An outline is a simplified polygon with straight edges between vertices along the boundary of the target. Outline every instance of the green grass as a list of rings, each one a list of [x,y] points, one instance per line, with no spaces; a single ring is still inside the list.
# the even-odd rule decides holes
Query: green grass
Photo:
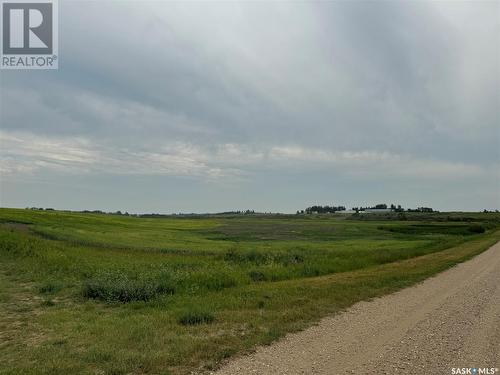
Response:
[[[213,322],[215,319],[214,313],[202,307],[197,306],[195,307],[189,307],[182,311],[178,319],[178,322],[183,325],[195,325],[207,323],[207,324]]]
[[[109,374],[150,373],[181,374],[212,369],[224,358],[270,342],[289,332],[304,328],[326,315],[337,312],[358,301],[381,295],[412,284],[479,253],[500,239],[500,214],[447,213],[443,214],[409,214],[403,222],[396,217],[347,218],[338,216],[244,216],[148,219],[122,216],[6,209],[0,210],[0,373],[104,373]]]
[[[175,284],[171,277],[165,275],[155,278],[149,278],[146,276],[138,275],[131,277],[121,272],[105,272],[94,276],[85,280],[83,288],[83,296],[87,298],[98,299],[108,302],[121,302],[125,303],[135,301],[148,301],[161,295],[175,293]]]

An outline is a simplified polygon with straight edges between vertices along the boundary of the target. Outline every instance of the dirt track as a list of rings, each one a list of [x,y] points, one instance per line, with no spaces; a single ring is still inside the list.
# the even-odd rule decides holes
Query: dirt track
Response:
[[[323,319],[318,325],[301,332],[289,335],[273,345],[259,348],[254,354],[233,360],[215,374],[428,374],[452,374],[452,368],[489,368],[487,374],[499,374],[500,362],[500,242],[488,250],[469,261],[442,273],[415,286],[369,302],[358,303],[345,312],[333,317]]]

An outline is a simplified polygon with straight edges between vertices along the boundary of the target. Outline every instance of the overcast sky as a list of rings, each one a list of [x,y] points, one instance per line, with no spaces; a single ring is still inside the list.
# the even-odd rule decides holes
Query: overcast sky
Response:
[[[0,71],[0,146],[1,206],[15,207],[38,206],[66,209],[96,209],[138,212],[209,212],[239,209],[291,212],[313,204],[365,205],[387,202],[411,207],[430,206],[442,210],[500,209],[500,2],[263,2],[59,2],[59,71]]]

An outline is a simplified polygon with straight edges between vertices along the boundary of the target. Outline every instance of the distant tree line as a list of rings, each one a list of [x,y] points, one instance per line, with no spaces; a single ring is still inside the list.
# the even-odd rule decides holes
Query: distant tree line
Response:
[[[124,216],[129,216],[147,218],[163,218],[175,216],[195,216],[218,215],[252,215],[257,213],[253,210],[248,209],[246,210],[239,210],[229,211],[214,213],[177,213],[167,214],[153,213],[137,214],[126,212],[122,212],[121,210],[108,212],[100,210],[82,210],[78,211],[66,210],[59,210],[62,212],[71,212],[89,214],[117,215]],[[53,208],[31,207],[26,207],[27,210],[54,211],[56,210]],[[271,212],[267,213],[258,213],[261,214],[274,214]]]
[[[363,212],[367,210],[389,210],[393,212],[425,212],[427,213],[432,212],[436,212],[430,207],[421,207],[414,209],[408,208],[407,210],[400,205],[390,204],[390,206],[384,203],[380,203],[372,206],[366,206],[352,207],[351,210],[357,212],[355,213]],[[295,213],[300,214],[316,214],[333,213],[347,210],[346,209],[345,206],[314,205],[315,206],[308,207],[304,210],[299,210]]]
[[[384,203],[380,203],[382,204],[377,204],[373,206],[361,207],[354,207],[351,209],[357,212],[364,211],[371,209],[378,209],[385,210],[390,209],[391,211],[398,212],[403,212],[404,210],[401,205],[398,205],[392,204],[389,206]]]
[[[276,215],[280,213],[266,212],[256,212],[253,210],[248,209],[246,210],[236,210],[213,213],[177,213],[167,214],[153,213],[137,214],[119,211],[109,212],[98,210],[83,210],[79,211],[61,210],[63,212],[71,212],[95,214],[117,215],[150,218],[159,218],[177,216],[188,216],[227,215]],[[417,212],[426,213],[439,212],[430,207],[404,208],[400,205],[380,203],[372,206],[366,206],[352,207],[351,210],[357,213],[361,213],[367,210],[388,210],[399,213],[408,212]],[[295,214],[325,214],[346,211],[346,207],[342,205],[314,205],[302,210],[297,210]],[[54,211],[54,208],[32,207],[25,207],[29,210]],[[497,210],[485,210],[482,212],[500,212]]]
[[[345,206],[327,206],[329,205],[322,206],[318,205],[314,205],[305,209],[305,213],[307,214],[318,213],[334,213],[338,211],[344,211],[346,210]],[[304,213],[304,211],[301,212]]]
[[[432,209],[434,208],[426,207],[418,207],[420,208],[412,209],[407,209],[407,212],[436,212]]]
[[[242,210],[237,210],[235,211],[228,211],[215,213],[215,215],[248,215],[255,214],[255,211],[253,210],[248,210],[240,211]]]

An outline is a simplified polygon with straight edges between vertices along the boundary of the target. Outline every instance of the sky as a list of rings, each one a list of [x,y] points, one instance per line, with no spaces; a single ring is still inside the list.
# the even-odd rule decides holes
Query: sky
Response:
[[[314,204],[370,205],[390,202],[408,207],[430,206],[440,210],[467,210],[500,209],[500,2],[355,1],[315,2],[232,2],[60,1],[59,6],[59,70],[0,71],[0,206],[5,207],[51,207],[59,209],[95,209],[143,213],[210,212],[247,209],[291,213]]]

